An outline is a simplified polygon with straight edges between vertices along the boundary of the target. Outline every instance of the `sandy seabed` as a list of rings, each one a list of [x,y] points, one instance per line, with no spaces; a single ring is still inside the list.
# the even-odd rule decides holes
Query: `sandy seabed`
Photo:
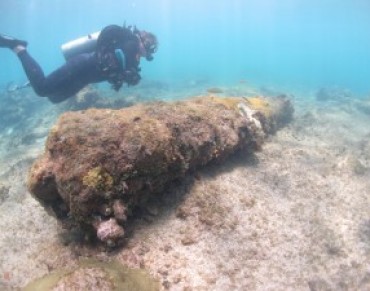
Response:
[[[163,289],[176,290],[370,290],[370,113],[362,109],[370,106],[367,100],[333,100],[319,101],[315,99],[315,92],[294,93],[295,116],[292,123],[267,140],[261,151],[251,155],[239,153],[220,165],[210,165],[169,188],[167,192],[148,204],[146,213],[133,219],[125,246],[113,252],[106,252],[100,248],[81,243],[59,225],[27,192],[26,179],[28,168],[42,151],[46,135],[62,109],[43,103],[37,107],[38,115],[30,114],[24,120],[22,130],[5,127],[1,129],[0,154],[0,290],[19,289],[31,281],[57,269],[74,266],[86,256],[103,260],[115,260],[130,267],[145,269],[160,282]],[[222,88],[228,94],[244,92],[239,88]],[[252,89],[244,88],[247,96]]]

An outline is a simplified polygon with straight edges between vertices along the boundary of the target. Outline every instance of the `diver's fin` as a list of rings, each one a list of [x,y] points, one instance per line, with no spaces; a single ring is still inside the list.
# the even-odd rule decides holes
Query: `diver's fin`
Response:
[[[14,92],[19,90],[22,89],[26,88],[30,86],[30,82],[28,81],[23,84],[19,85],[18,85],[12,82],[10,82],[7,86],[7,92]]]
[[[0,34],[0,47],[8,48],[13,49],[17,46],[20,46],[27,47],[27,44],[29,44],[25,41],[16,39],[6,35]]]
[[[31,86],[30,82],[28,81],[20,85],[18,85],[18,89],[23,89]]]

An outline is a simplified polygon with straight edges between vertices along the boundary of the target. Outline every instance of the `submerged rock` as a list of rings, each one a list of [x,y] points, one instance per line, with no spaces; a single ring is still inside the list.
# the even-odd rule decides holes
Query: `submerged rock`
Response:
[[[357,109],[361,112],[367,115],[370,115],[370,98],[369,98],[362,100],[358,100],[355,104]]]
[[[340,102],[347,101],[353,98],[352,94],[349,90],[337,87],[322,87],[324,88],[320,88],[316,94],[316,97],[317,101],[333,101]]]
[[[224,92],[221,88],[215,87],[210,87],[212,88],[208,88],[207,91],[208,93],[219,94],[223,93]]]
[[[200,167],[214,160],[221,160],[241,149],[252,150],[259,149],[266,136],[272,133],[291,119],[293,110],[289,101],[284,98],[267,100],[259,97],[249,98],[232,97],[228,98],[201,97],[186,101],[167,103],[162,102],[139,105],[119,110],[99,109],[64,113],[49,134],[44,155],[34,164],[29,173],[28,187],[31,193],[46,207],[53,210],[58,218],[69,217],[86,229],[94,232],[100,240],[111,246],[115,245],[124,237],[124,228],[127,218],[135,207],[144,203],[151,195],[163,191],[168,184],[182,177],[189,171]]]
[[[70,111],[85,110],[91,108],[121,108],[133,105],[133,101],[132,98],[118,98],[120,99],[111,98],[111,96],[106,96],[103,94],[93,86],[87,86],[78,93],[74,97],[70,98],[63,103],[62,108],[65,111]]]
[[[117,262],[101,262],[94,260],[86,260],[81,262],[77,268],[56,270],[44,277],[31,282],[24,288],[22,290],[26,291],[41,290],[115,290],[124,290],[151,291],[160,290],[160,285],[158,281],[150,277],[150,275],[143,270],[139,269],[132,269],[124,266]]]
[[[0,183],[0,204],[4,202],[9,196],[9,192],[10,186],[1,182]]]

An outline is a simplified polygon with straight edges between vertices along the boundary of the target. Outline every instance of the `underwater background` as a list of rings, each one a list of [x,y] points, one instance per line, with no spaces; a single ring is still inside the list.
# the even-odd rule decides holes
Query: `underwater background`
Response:
[[[160,46],[152,62],[142,61],[142,81],[136,86],[123,86],[119,92],[110,89],[107,83],[90,86],[60,104],[53,104],[46,98],[39,98],[30,87],[20,90],[12,90],[27,80],[17,56],[7,49],[0,49],[0,290],[19,290],[38,278],[45,284],[52,280],[63,279],[57,290],[99,290],[100,278],[110,278],[115,286],[132,281],[146,285],[141,290],[370,290],[370,36],[370,0],[129,0],[0,0],[0,32],[28,41],[28,50],[48,74],[63,64],[64,60],[60,47],[64,43],[97,31],[110,24],[133,25],[157,34]],[[265,98],[268,102],[283,99],[294,108],[293,118],[274,134],[263,136],[263,148],[252,153],[239,153],[220,163],[208,165],[176,182],[132,216],[123,245],[112,252],[101,245],[91,245],[80,230],[67,231],[30,193],[27,184],[31,166],[45,151],[45,145],[57,121],[90,108],[109,108],[131,110],[133,105],[141,106],[149,101],[184,99],[199,95],[203,102],[219,97],[250,97],[257,102]],[[80,282],[90,284],[85,289],[76,287]],[[94,130],[94,125],[89,124],[82,129]],[[148,105],[155,107],[164,103],[159,102]],[[207,115],[215,112],[206,107]],[[36,290],[32,282],[28,290]]]
[[[143,62],[143,78],[163,80],[170,82],[186,79],[210,79],[224,83],[233,82],[243,79],[266,85],[282,85],[308,88],[312,87],[333,85],[347,88],[360,94],[367,93],[369,89],[368,77],[370,73],[370,20],[368,16],[370,2],[366,0],[342,1],[328,0],[318,1],[291,0],[231,1],[192,0],[182,1],[158,0],[119,1],[115,0],[94,0],[90,1],[54,0],[50,1],[36,0],[25,1],[19,0],[3,0],[0,4],[0,32],[28,40],[30,52],[40,63],[47,74],[64,62],[59,45],[81,36],[97,31],[109,24],[120,24],[135,25],[139,28],[154,32],[158,37],[160,46],[154,62],[150,63]],[[0,86],[4,87],[10,81],[23,82],[25,78],[18,60],[6,50],[0,50]]]

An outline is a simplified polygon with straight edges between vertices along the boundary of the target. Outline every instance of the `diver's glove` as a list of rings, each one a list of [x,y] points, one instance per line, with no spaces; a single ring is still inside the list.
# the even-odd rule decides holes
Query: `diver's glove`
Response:
[[[141,77],[137,70],[133,69],[129,70],[126,70],[122,72],[114,74],[109,75],[108,80],[109,83],[111,83],[112,87],[115,91],[120,91],[118,90],[122,87],[123,83],[127,83],[129,87],[130,86],[133,86],[138,84],[141,79]]]
[[[114,91],[119,91],[123,84],[124,80],[116,80],[113,82],[111,82],[112,86],[111,84],[112,89],[116,90]]]
[[[126,70],[124,72],[123,77],[125,81],[128,85],[129,86],[133,86],[138,84],[141,79],[141,77],[139,73],[140,69],[136,69],[132,68],[134,69]]]

